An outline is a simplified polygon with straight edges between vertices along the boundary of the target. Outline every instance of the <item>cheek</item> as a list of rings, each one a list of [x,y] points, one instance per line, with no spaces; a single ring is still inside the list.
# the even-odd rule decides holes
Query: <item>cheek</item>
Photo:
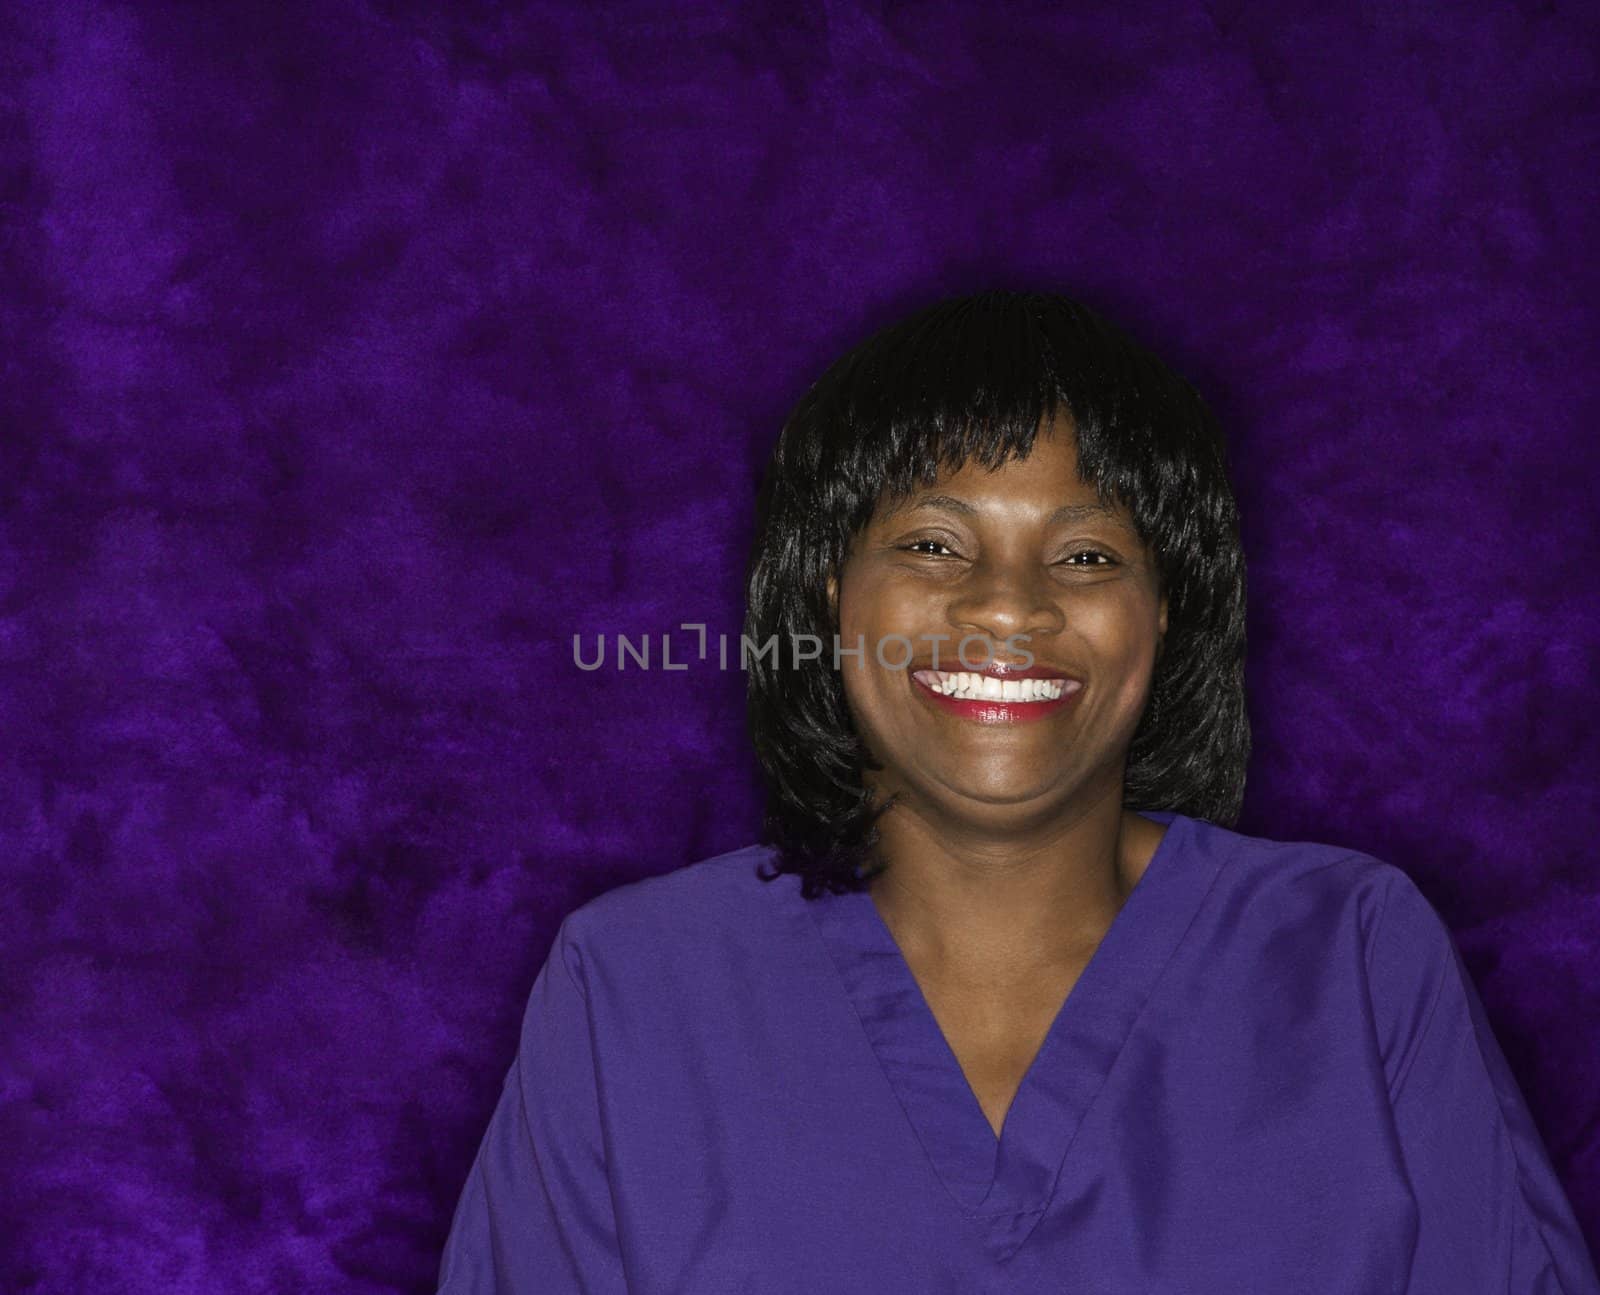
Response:
[[[860,658],[848,656],[841,657],[839,673],[846,706],[856,731],[877,759],[882,760],[885,749],[895,749],[899,743],[896,735],[903,720],[903,709],[891,690],[902,681],[878,666],[872,655],[871,638],[869,635],[864,656]],[[855,647],[854,634],[843,641],[843,646]]]
[[[1102,599],[1086,599],[1066,606],[1066,616],[1107,662],[1132,668],[1152,661],[1158,632],[1157,611],[1153,602],[1132,590],[1121,590],[1115,596]]]
[[[874,637],[898,633],[910,637],[939,622],[939,603],[926,588],[886,576],[864,576],[845,586],[840,605],[841,634],[850,638],[852,647],[855,634],[867,634],[869,650]]]
[[[918,647],[916,637],[928,624],[915,599],[909,599],[894,582],[862,579],[846,584],[841,594],[839,616],[839,648],[853,652],[859,646],[862,655],[840,656],[840,670],[844,692],[853,712],[864,722],[891,720],[896,712],[895,690],[905,688],[905,670],[896,666]],[[882,652],[886,666],[877,659],[880,645]]]
[[[1108,611],[1098,623],[1085,627],[1095,645],[1095,653],[1103,686],[1108,685],[1103,696],[1118,709],[1139,710],[1144,704],[1155,659],[1156,647],[1156,632],[1153,613],[1141,605]]]

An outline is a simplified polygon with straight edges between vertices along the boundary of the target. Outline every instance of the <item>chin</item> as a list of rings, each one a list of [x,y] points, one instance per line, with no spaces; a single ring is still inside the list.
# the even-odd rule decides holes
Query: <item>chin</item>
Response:
[[[954,777],[943,781],[948,795],[952,793],[964,802],[977,802],[1000,809],[1013,808],[1019,811],[1035,812],[1052,807],[1064,798],[1064,790],[1058,781],[1047,779],[1041,781],[1036,773],[1028,776],[970,778]]]

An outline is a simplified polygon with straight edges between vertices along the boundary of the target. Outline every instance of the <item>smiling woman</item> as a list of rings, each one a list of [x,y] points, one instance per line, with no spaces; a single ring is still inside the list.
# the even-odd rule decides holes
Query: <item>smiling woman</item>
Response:
[[[770,796],[762,843],[609,892],[568,916],[531,991],[516,1058],[462,1194],[441,1268],[441,1292],[915,1292],[1600,1292],[1581,1234],[1446,927],[1404,872],[1380,859],[1323,844],[1266,840],[1235,831],[1249,746],[1244,697],[1244,566],[1220,429],[1188,384],[1085,307],[1061,297],[998,292],[938,304],[869,339],[823,374],[786,422],[765,483],[748,579],[747,640],[831,640],[832,652],[756,655],[749,675],[751,732]]]
[[[852,547],[839,580],[829,582],[830,604],[845,642],[879,643],[892,636],[932,645],[901,669],[882,668],[864,654],[842,677],[852,721],[877,765],[862,780],[877,805],[900,804],[884,821],[877,854],[896,863],[873,889],[874,904],[903,950],[997,1137],[1013,1094],[1058,1008],[1162,837],[1123,805],[1125,752],[1146,708],[1153,668],[1168,630],[1168,602],[1153,558],[1129,514],[1099,506],[1079,476],[1070,425],[1060,419],[1026,456],[991,470],[971,463],[942,480],[940,491],[881,508]],[[984,645],[977,669],[940,669],[939,644],[954,639],[958,657],[973,640]],[[1120,835],[1125,846],[1112,869],[1101,865]],[[1076,856],[1092,866],[1062,866]]]

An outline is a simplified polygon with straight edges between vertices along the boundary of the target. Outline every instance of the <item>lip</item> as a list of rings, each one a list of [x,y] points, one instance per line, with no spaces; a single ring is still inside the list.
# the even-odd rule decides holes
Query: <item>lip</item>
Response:
[[[912,658],[906,669],[911,673],[924,670],[937,670],[947,673],[971,673],[1003,680],[1046,679],[1062,679],[1082,685],[1082,680],[1064,668],[1036,661],[1030,666],[991,660],[978,667],[969,667],[957,657],[954,661],[946,659],[936,663],[932,656]]]
[[[1031,723],[1057,716],[1074,706],[1083,691],[1082,681],[1047,667],[1035,667],[1000,672],[988,669],[966,672],[1004,679],[1049,678],[1066,680],[1069,685],[1060,697],[1051,700],[1026,702],[1000,699],[963,699],[939,693],[915,677],[914,673],[908,674],[914,693],[926,704],[935,709],[967,721],[986,725]]]

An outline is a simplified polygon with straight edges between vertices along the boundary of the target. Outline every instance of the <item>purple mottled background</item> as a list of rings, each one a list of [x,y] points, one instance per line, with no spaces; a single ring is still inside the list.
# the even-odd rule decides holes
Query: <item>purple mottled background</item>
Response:
[[[759,812],[737,671],[576,671],[571,635],[666,633],[690,621],[736,637],[754,483],[785,411],[832,356],[870,329],[940,294],[993,285],[1052,287],[1091,301],[1190,375],[1229,426],[1251,575],[1250,676],[1257,742],[1243,831],[1363,848],[1408,870],[1453,928],[1593,1248],[1600,1236],[1600,747],[1593,730],[1600,645],[1596,375],[1598,11],[1578,4],[1320,5],[653,4],[61,3],[11,5],[0,23],[0,1282],[3,1292],[429,1292],[454,1203],[511,1058],[521,1008],[560,918],[592,895],[753,840]]]

